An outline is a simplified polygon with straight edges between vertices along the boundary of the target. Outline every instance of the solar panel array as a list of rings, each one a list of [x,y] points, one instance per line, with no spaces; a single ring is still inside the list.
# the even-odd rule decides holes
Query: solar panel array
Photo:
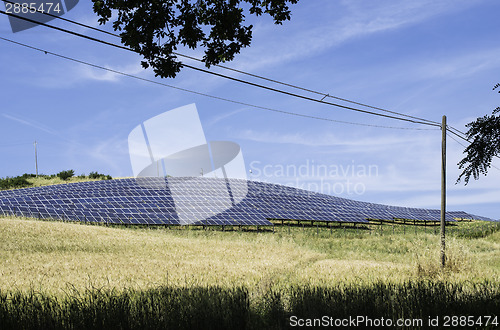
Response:
[[[475,215],[461,211],[452,211],[448,213],[455,219],[460,220],[472,220],[491,221],[500,221],[500,220],[496,220],[488,217],[486,217]]]
[[[109,180],[75,183],[0,191],[0,211],[4,213],[36,218],[126,224],[177,225],[181,224],[210,225],[272,225],[269,219],[308,220],[334,222],[367,223],[370,219],[387,220],[403,219],[425,221],[440,221],[440,210],[399,207],[356,201],[275,184],[236,179],[199,178],[149,178]],[[454,221],[452,214],[448,212],[446,221]]]

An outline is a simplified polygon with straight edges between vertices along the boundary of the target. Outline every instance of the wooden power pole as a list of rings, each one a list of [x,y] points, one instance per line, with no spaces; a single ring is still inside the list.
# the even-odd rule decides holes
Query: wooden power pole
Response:
[[[444,268],[446,260],[445,253],[445,224],[446,206],[446,134],[447,130],[446,121],[446,116],[443,116],[441,129],[442,131],[442,150],[441,173],[441,210],[440,219],[441,249],[440,253],[441,261],[441,266]]]
[[[36,176],[37,178],[38,176],[38,168],[37,153],[37,143],[35,139],[34,143],[35,157]]]

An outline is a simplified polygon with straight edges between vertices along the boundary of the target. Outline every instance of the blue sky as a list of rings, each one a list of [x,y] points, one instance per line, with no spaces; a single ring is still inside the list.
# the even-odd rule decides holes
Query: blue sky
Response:
[[[128,135],[138,124],[165,111],[193,103],[197,106],[207,140],[233,141],[240,144],[250,179],[286,184],[363,201],[415,207],[440,208],[440,130],[413,130],[413,128],[433,128],[358,113],[282,95],[186,69],[174,79],[157,79],[152,72],[141,68],[139,56],[43,27],[12,33],[7,17],[0,15],[0,36],[50,51],[142,77],[198,92],[270,108],[342,121],[412,129],[393,129],[354,125],[303,118],[253,108],[202,96],[122,76],[61,59],[0,40],[0,93],[2,104],[0,111],[0,177],[35,172],[33,141],[38,140],[39,171],[47,174],[73,168],[77,174],[96,171],[118,177],[132,176],[127,141]],[[447,115],[449,124],[463,131],[464,125],[479,116],[488,114],[500,104],[500,96],[491,89],[500,79],[500,45],[498,41],[500,2],[496,1],[303,1],[292,7],[292,20],[276,27],[269,18],[247,18],[255,26],[252,45],[241,53],[229,66],[332,95],[440,122],[442,115]],[[456,163],[462,158],[463,146],[448,138],[448,209],[461,210],[498,219],[500,215],[500,170],[492,168],[488,176],[465,185],[454,183],[459,173]],[[64,17],[98,27],[89,1],[82,1]],[[52,24],[114,42],[115,38],[53,20]],[[248,79],[215,67],[214,71]],[[201,50],[181,52],[201,57]],[[493,164],[500,169],[500,162],[497,158]]]

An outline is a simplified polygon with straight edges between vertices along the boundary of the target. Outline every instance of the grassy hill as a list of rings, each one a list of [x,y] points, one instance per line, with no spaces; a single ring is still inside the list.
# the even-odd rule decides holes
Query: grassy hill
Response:
[[[89,175],[82,174],[78,176],[74,176],[74,170],[69,170],[67,171],[63,171],[57,174],[47,175],[41,174],[37,177],[35,174],[24,174],[19,176],[13,177],[0,178],[0,190],[24,188],[29,187],[34,187],[68,183],[92,181],[103,180],[109,180],[113,178],[109,175],[101,174],[97,172],[90,172]]]

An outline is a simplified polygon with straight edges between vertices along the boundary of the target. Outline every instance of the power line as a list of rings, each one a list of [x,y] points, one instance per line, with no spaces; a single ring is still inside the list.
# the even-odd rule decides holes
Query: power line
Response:
[[[449,132],[463,140],[469,143],[470,144],[471,142],[466,138],[461,136],[455,132],[451,130],[448,130],[448,132]],[[456,131],[465,136],[466,136],[466,134],[455,128],[451,127],[449,127]],[[500,158],[500,156],[498,155],[493,155],[493,157]],[[462,145],[464,148],[468,148],[466,146]]]
[[[328,93],[320,92],[288,83],[247,72],[218,64],[214,65],[214,66],[249,76],[270,82],[293,88],[323,96],[322,101],[327,97],[353,104],[377,110],[421,121],[432,123],[439,125],[439,123],[434,121],[409,115],[362,103],[339,97],[331,95]],[[49,13],[44,11],[40,11],[37,9],[36,11],[45,15],[58,19],[83,27],[115,37],[120,37],[120,35],[82,23]],[[203,60],[195,57],[176,52],[172,52],[172,54],[203,63]],[[14,2],[8,0],[4,0],[4,2],[15,4]],[[187,67],[193,69],[191,66],[185,65]],[[221,77],[227,78],[225,75]]]
[[[467,136],[467,134],[454,127],[450,126],[449,127],[450,129],[454,131],[458,134],[460,134],[465,137]],[[466,137],[465,139],[468,141],[468,140]]]
[[[162,86],[179,90],[186,92],[219,100],[259,109],[290,115],[312,119],[360,126],[391,129],[412,130],[438,130],[430,128],[429,129],[423,128],[401,127],[386,126],[369,124],[352,122],[337,120],[316,116],[308,115],[265,107],[229,99],[216,96],[191,90],[144,78],[105,67],[63,55],[52,52],[39,48],[5,38],[0,37],[0,39],[11,43],[54,56],[81,64],[96,68],[117,74]]]
[[[229,67],[218,64],[216,66],[225,69],[275,83],[287,86],[309,92],[324,96],[322,100],[326,97],[330,97],[336,99],[370,108],[403,116],[432,123],[439,124],[437,122],[396,112],[382,108],[376,107],[342,98],[298,86],[265,77]],[[82,23],[59,16],[48,13],[37,9],[37,12],[58,19],[86,28],[116,37],[120,37],[120,35]],[[173,52],[173,54],[196,61],[203,62],[201,59],[176,52]],[[452,126],[448,125],[449,128],[465,136],[467,135]],[[4,0],[5,3],[17,4],[8,0]],[[130,50],[126,46],[125,49]],[[465,138],[461,137],[459,138],[463,139]],[[117,45],[112,44],[116,47]],[[33,21],[35,23],[39,22]],[[469,142],[466,138],[465,140]]]
[[[441,125],[437,123],[425,122],[406,118],[396,117],[395,116],[378,113],[372,111],[364,110],[339,104],[316,99],[302,95],[297,94],[262,85],[236,78],[213,72],[185,64],[181,64],[184,66],[198,71],[228,79],[256,87],[272,91],[294,97],[314,102],[342,108],[348,110],[374,115],[382,117],[424,125],[440,127]],[[29,18],[23,17],[0,10],[0,13],[21,19],[44,26],[63,32],[100,43],[133,52],[133,50],[129,48],[109,42],[72,31],[44,23],[38,22]]]
[[[214,65],[221,68],[267,81],[319,95],[323,96],[321,100],[254,83],[192,66],[187,64],[182,63],[182,66],[205,73],[217,76],[264,89],[307,100],[337,107],[345,109],[407,122],[431,126],[442,127],[439,123],[429,120],[357,102],[287,83],[221,65]],[[425,129],[397,127],[366,124],[335,120],[322,117],[301,114],[259,106],[185,89],[128,74],[122,72],[47,51],[0,37],[0,39],[62,58],[118,74],[195,94],[225,101],[251,107],[285,114],[326,121],[355,125],[383,128],[400,129],[427,130]],[[47,27],[100,43],[129,51],[133,51],[132,49],[72,31],[47,24],[9,13],[0,10],[0,13]],[[401,116],[406,117],[402,118],[373,112],[343,105],[324,101],[327,97],[343,101],[349,103]],[[42,13],[67,22],[113,36],[120,37],[119,35],[100,29],[45,12]],[[446,131],[466,141],[471,142],[465,138],[466,134],[451,126],[447,126]],[[200,62],[204,62],[200,59],[179,53],[173,52],[173,54],[179,56]],[[462,147],[467,148],[448,133],[447,133],[455,142],[459,143]],[[3,2],[14,3],[10,1]],[[411,118],[415,120],[406,119]]]
[[[460,142],[456,139],[450,134],[447,134],[448,136],[458,144],[464,148],[468,148],[464,144]],[[490,164],[490,166],[500,171],[500,168],[499,168],[496,166],[492,164]],[[448,130],[448,132],[453,133],[455,136],[456,134]],[[500,157],[495,155],[495,157],[500,158]]]
[[[454,138],[452,134],[449,134],[452,132],[448,130],[448,131],[447,135],[458,144],[462,146],[463,148],[467,148],[467,146],[466,146],[462,143],[456,139]]]
[[[466,138],[462,136],[455,132],[456,131],[457,131],[462,134],[465,135],[465,134],[460,131],[456,129],[451,127],[452,126],[447,126],[447,131],[452,134],[465,141],[470,143],[470,141]],[[452,128],[453,130],[448,129],[448,128]]]
[[[226,78],[235,81],[253,86],[258,87],[279,93],[303,99],[310,101],[333,106],[342,108],[348,110],[379,116],[387,118],[410,122],[417,124],[421,124],[431,126],[440,126],[439,124],[435,124],[403,118],[373,112],[352,107],[324,101],[301,95],[289,92],[266,86],[261,85],[236,78],[213,72],[203,69],[183,64],[185,66],[195,70],[209,74]]]
[[[440,125],[437,122],[430,120],[401,113],[393,111],[379,107],[369,105],[364,103],[353,101],[348,99],[335,96],[328,93],[320,92],[309,89],[273,79],[250,73],[240,70],[221,65],[215,65],[215,66],[249,76],[264,80],[278,84],[293,88],[312,93],[323,96],[323,98],[319,101],[322,101],[326,98],[331,98],[353,104],[393,114],[399,115],[405,117],[410,118],[421,121],[437,124]],[[174,54],[191,59],[198,61],[203,62],[202,60],[189,56],[177,53]]]
[[[32,7],[36,10],[36,12],[54,18],[70,23],[86,28],[90,29],[113,36],[120,37],[120,36],[114,33],[110,32],[88,25],[72,20],[65,18],[64,17],[52,14],[47,11],[40,10],[36,8]],[[8,3],[15,5],[20,5],[18,4],[20,3],[7,0],[2,0],[3,2]],[[13,15],[11,16],[22,19],[21,18],[20,16]],[[38,24],[42,23],[37,21],[33,21],[34,23]],[[32,10],[32,8],[28,8],[31,10]],[[11,13],[6,13],[7,15]]]

